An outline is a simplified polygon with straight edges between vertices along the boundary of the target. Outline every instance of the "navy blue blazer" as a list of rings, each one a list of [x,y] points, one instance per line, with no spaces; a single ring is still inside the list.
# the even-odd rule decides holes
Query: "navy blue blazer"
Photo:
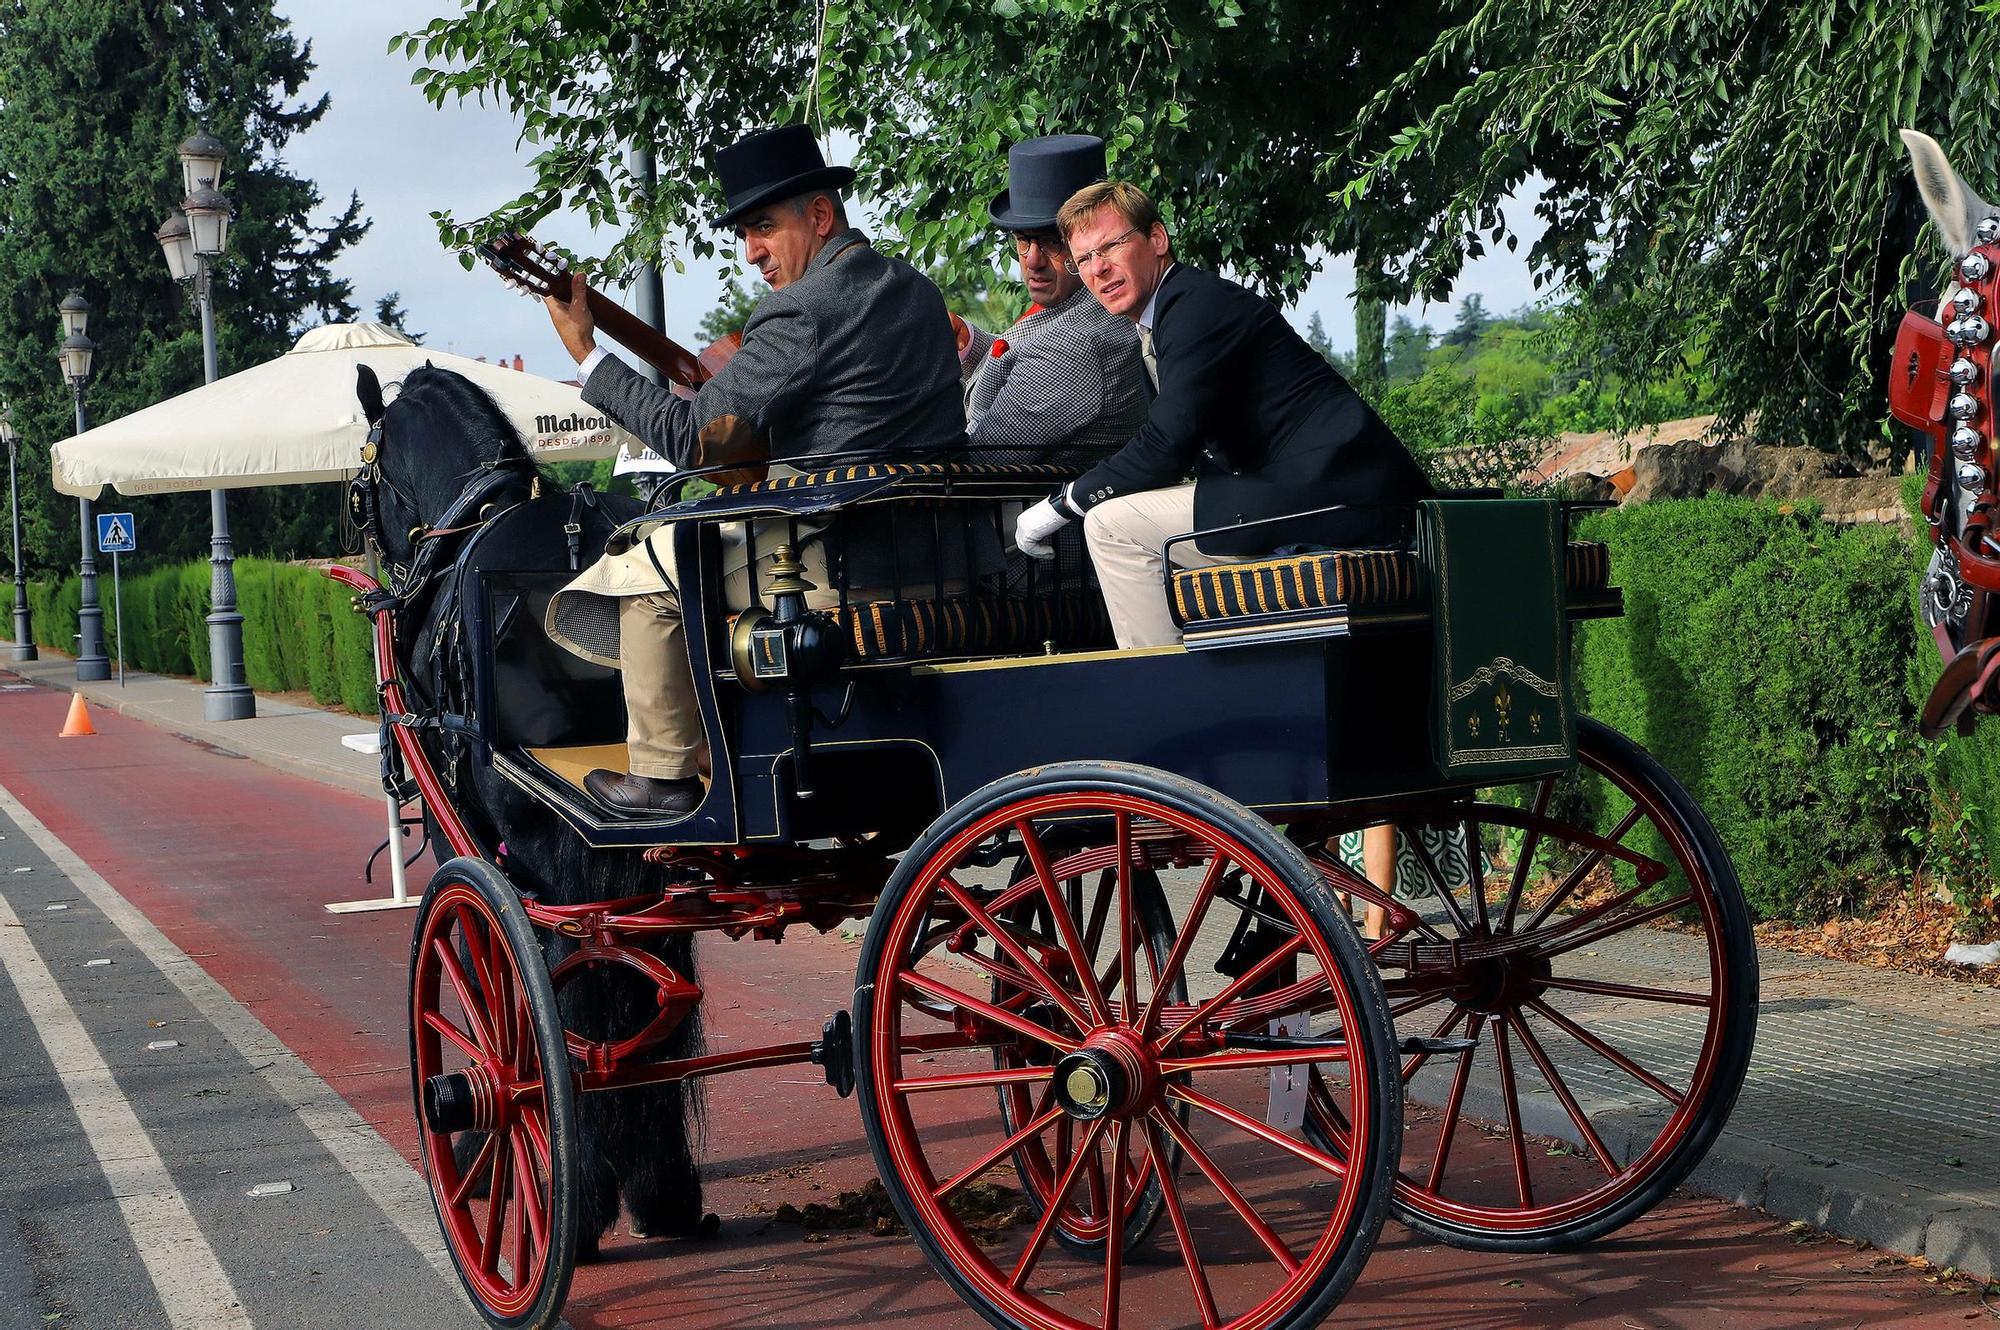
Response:
[[[1178,264],[1159,287],[1154,317],[1154,347],[1161,387],[1137,435],[1068,488],[1072,504],[1083,511],[1118,495],[1169,487],[1195,477],[1194,513],[1198,530],[1272,518],[1336,504],[1356,505],[1346,511],[1207,537],[1196,543],[1210,555],[1257,555],[1295,546],[1349,547],[1395,543],[1408,531],[1408,507],[1432,489],[1410,453],[1362,398],[1292,327],[1272,303],[1235,282]]]

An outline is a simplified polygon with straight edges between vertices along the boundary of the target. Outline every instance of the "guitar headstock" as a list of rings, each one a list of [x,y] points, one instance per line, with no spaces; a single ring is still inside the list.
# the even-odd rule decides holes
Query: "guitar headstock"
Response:
[[[507,285],[530,298],[539,299],[551,296],[566,302],[571,296],[572,278],[568,264],[557,252],[525,235],[512,234],[478,245],[474,252],[500,275]]]

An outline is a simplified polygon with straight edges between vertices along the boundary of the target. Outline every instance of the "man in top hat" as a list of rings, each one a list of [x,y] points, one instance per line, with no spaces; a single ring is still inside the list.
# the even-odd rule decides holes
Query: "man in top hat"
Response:
[[[992,344],[967,398],[968,435],[978,449],[1022,449],[1020,460],[1081,460],[1131,437],[1145,417],[1148,391],[1133,325],[1093,299],[1069,264],[1069,253],[1055,222],[1058,209],[1075,191],[1105,177],[1105,144],[1093,135],[1054,135],[1022,141],[1009,150],[1008,187],[988,205],[992,223],[1011,234],[1021,274],[1032,303],[1020,319]]]
[[[1198,529],[1214,533],[1174,549],[1178,566],[1194,566],[1263,555],[1291,546],[1341,547],[1379,545],[1401,539],[1410,506],[1431,489],[1411,455],[1362,398],[1305,342],[1270,302],[1233,281],[1177,262],[1167,230],[1148,195],[1130,183],[1106,181],[1087,186],[1065,202],[1057,217],[1080,278],[1101,304],[1137,326],[1143,364],[1158,391],[1141,426],[1120,450],[1022,515],[1015,542],[1025,552],[1047,558],[1053,533],[1079,517],[1120,648],[1178,643],[1163,581],[1165,541]],[[1277,520],[1334,505],[1344,510],[1291,521]]]
[[[942,296],[929,279],[906,263],[878,254],[847,218],[840,190],[855,178],[850,168],[827,166],[807,126],[793,125],[752,135],[715,156],[728,208],[713,224],[731,230],[772,289],[747,322],[737,355],[689,400],[655,385],[597,345],[580,278],[569,301],[547,301],[553,325],[580,366],[582,396],[675,465],[689,467],[744,458],[762,441],[776,461],[863,449],[894,453],[962,444],[963,418],[955,339]],[[621,668],[628,719],[628,772],[592,771],[584,783],[597,802],[626,814],[663,816],[690,813],[701,803],[706,745],[685,644],[670,535],[662,534],[621,553],[609,554],[552,598],[547,617],[551,636],[582,657]],[[740,544],[725,559],[725,595],[748,604],[748,554]],[[829,581],[808,552],[808,575],[824,590]],[[767,563],[777,541],[758,546]]]

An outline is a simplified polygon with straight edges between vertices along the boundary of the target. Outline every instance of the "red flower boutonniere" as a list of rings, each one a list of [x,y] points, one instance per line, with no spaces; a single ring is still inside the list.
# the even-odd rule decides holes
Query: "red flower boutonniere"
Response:
[[[996,358],[1004,355],[1010,347],[1005,338],[995,338],[991,344],[990,355]]]

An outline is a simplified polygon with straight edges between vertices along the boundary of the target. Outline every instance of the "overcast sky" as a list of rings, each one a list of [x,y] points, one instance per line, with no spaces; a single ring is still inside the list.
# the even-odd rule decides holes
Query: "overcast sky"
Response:
[[[439,243],[429,213],[436,208],[470,219],[513,197],[531,183],[530,150],[517,146],[518,122],[507,111],[471,104],[433,109],[408,80],[415,63],[386,53],[388,37],[460,8],[449,0],[283,0],[277,6],[312,47],[317,69],[307,95],[331,94],[331,109],[319,125],[293,139],[286,157],[295,172],[315,181],[332,205],[358,190],[374,229],[339,262],[337,271],[352,281],[365,318],[381,294],[400,291],[410,326],[427,334],[427,344],[488,360],[522,355],[530,371],[568,378],[571,366],[539,305],[509,291],[484,267],[468,274]],[[1333,259],[1289,313],[1301,329],[1316,310],[1337,347],[1353,347],[1351,263]],[[693,343],[697,321],[715,304],[721,285],[712,262],[690,262],[688,274],[665,273],[668,331],[678,341]],[[1505,312],[1536,298],[1522,259],[1501,251],[1470,264],[1457,290],[1483,295],[1488,309]],[[583,220],[556,216],[539,228],[542,237],[599,253],[609,246],[608,238],[593,242]],[[1441,329],[1452,320],[1452,305],[1410,311]]]

